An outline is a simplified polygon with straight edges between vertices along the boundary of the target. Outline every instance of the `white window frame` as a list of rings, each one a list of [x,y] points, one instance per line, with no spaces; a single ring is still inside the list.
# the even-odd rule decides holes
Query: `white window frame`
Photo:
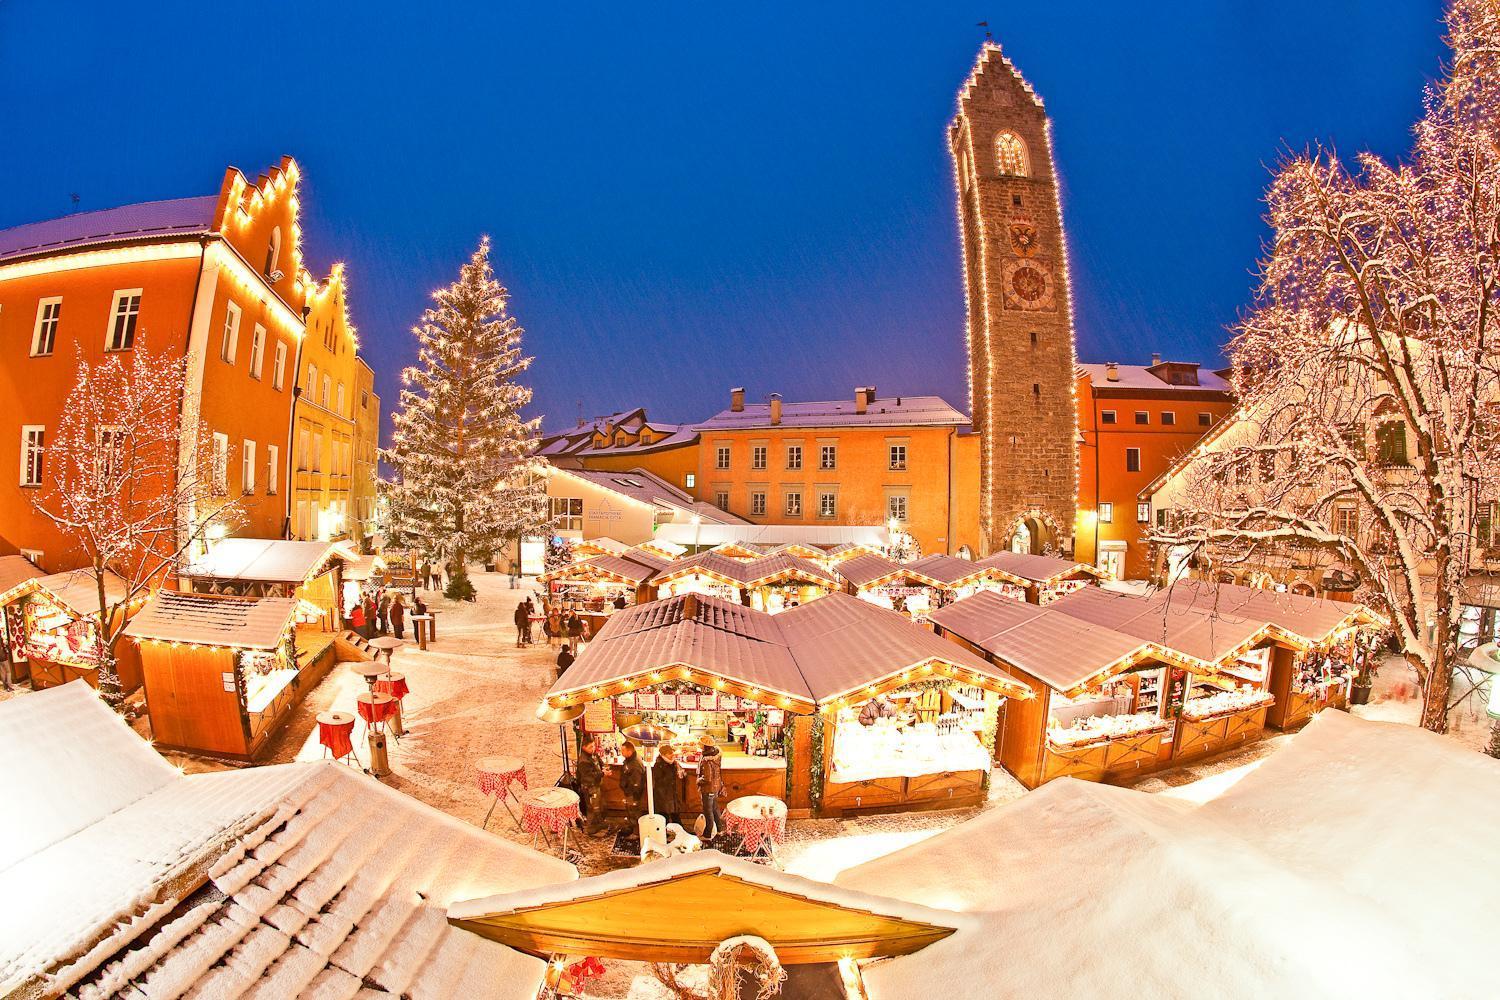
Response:
[[[245,439],[243,443],[242,464],[242,494],[249,495],[254,494],[256,477],[256,442],[250,439]]]
[[[824,471],[836,470],[837,466],[837,445],[831,444],[824,444],[819,446],[820,455],[819,460],[819,470]]]
[[[308,365],[307,374],[306,391],[309,402],[314,402],[316,397],[318,378],[318,369],[315,363],[309,361]]]
[[[837,501],[838,495],[836,491],[819,491],[818,519],[832,520],[837,518]]]
[[[233,366],[237,361],[238,334],[242,316],[241,309],[232,301],[227,302],[225,323],[222,332],[220,357],[222,361]]]
[[[279,261],[282,244],[282,236],[280,226],[275,226],[272,231],[267,250],[266,264],[263,274],[268,278],[279,269]]]
[[[790,471],[800,471],[803,467],[803,449],[801,445],[786,445],[786,469]],[[792,460],[795,453],[795,462]]]
[[[268,458],[267,463],[267,495],[277,495],[279,486],[279,446],[275,444],[268,444],[267,449]]]
[[[715,452],[715,468],[718,470],[728,470],[730,467],[731,455],[731,449],[729,445],[717,445]]]
[[[105,336],[105,349],[109,352],[129,350],[133,348],[135,336],[139,328],[140,309],[143,298],[143,288],[116,290],[113,295]],[[128,343],[116,344],[116,332],[122,319],[128,320]],[[122,313],[122,306],[131,298],[135,300],[133,309]]]
[[[719,509],[727,512],[729,508],[729,492],[726,490],[720,490],[715,492],[715,504]]]
[[[751,468],[754,470],[765,470],[767,467],[768,453],[768,446],[764,445],[754,445],[751,449],[752,455]]]
[[[250,361],[250,371],[251,377],[258,380],[262,379],[265,341],[267,336],[266,328],[257,322],[254,327],[252,342],[252,349]]]
[[[904,493],[893,493],[887,495],[887,519],[902,524],[909,523],[910,512],[908,495]]]
[[[888,471],[907,471],[908,465],[908,450],[905,444],[891,444],[888,450]]]
[[[19,485],[28,488],[40,488],[45,468],[46,436],[46,425],[22,425],[21,430],[20,468]]]
[[[684,482],[685,488],[691,490],[695,488],[696,484],[696,474],[689,472],[684,474]]]
[[[346,395],[345,384],[341,381],[337,383],[336,392],[336,412],[341,416],[345,415]]]
[[[228,450],[229,440],[226,434],[219,432],[213,432],[212,439],[213,444],[211,473],[212,477],[211,487],[215,495],[224,496],[228,495]]]
[[[1126,472],[1140,472],[1142,467],[1141,462],[1142,456],[1140,448],[1136,447],[1126,448]],[[1135,468],[1131,468],[1133,458]]]
[[[54,354],[57,333],[60,326],[60,317],[63,298],[59,296],[45,297],[39,300],[30,353],[30,357],[45,357]],[[41,350],[44,327],[47,331],[46,350]]]
[[[288,354],[286,342],[278,337],[275,349],[275,357],[273,375],[273,387],[279,391],[284,390],[285,382],[284,378],[287,358]]]
[[[1141,501],[1137,503],[1137,523],[1146,524],[1150,522],[1150,502]]]
[[[1100,502],[1098,510],[1098,520],[1102,523],[1113,523],[1113,502]]]
[[[751,499],[751,508],[750,512],[752,516],[765,516],[767,509],[767,495],[765,491],[752,491],[750,495]]]
[[[783,503],[784,517],[803,517],[802,491],[798,490],[788,490],[784,492]]]
[[[322,377],[321,405],[326,408],[329,406],[331,394],[331,377],[325,372]]]

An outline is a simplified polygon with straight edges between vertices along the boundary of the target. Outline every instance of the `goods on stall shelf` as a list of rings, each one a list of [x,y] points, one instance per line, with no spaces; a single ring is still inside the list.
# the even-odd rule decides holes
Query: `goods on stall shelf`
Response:
[[[1144,711],[1135,714],[1090,716],[1078,720],[1068,727],[1051,729],[1047,733],[1048,742],[1058,746],[1075,747],[1101,740],[1111,740],[1156,731],[1171,730],[1171,722],[1163,719],[1153,712]]]
[[[861,725],[856,709],[840,709],[830,777],[833,783],[857,782],[880,778],[911,777],[954,771],[989,771],[990,758],[975,732],[954,722],[902,724],[894,719],[881,719],[870,725]]]
[[[1182,709],[1182,717],[1194,721],[1210,719],[1220,715],[1271,705],[1274,701],[1273,697],[1265,692],[1253,689],[1239,689],[1190,699],[1185,702]]]

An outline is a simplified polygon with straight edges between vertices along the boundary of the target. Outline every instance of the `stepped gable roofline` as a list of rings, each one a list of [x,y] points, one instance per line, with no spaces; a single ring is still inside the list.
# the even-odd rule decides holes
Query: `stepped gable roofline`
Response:
[[[963,104],[970,96],[985,69],[990,65],[998,62],[1017,80],[1034,103],[1037,108],[1044,108],[1043,100],[1035,89],[1009,58],[1005,56],[1000,45],[992,40],[987,40],[981,48],[973,68],[958,93],[958,114],[963,114]]]
[[[857,412],[857,403],[852,399],[805,402],[782,402],[779,423],[773,423],[771,403],[745,403],[742,411],[725,409],[694,428],[698,433],[779,427],[783,429],[858,426],[962,426],[970,423],[970,418],[938,396],[926,395],[910,396],[884,395],[870,401],[865,412]]]

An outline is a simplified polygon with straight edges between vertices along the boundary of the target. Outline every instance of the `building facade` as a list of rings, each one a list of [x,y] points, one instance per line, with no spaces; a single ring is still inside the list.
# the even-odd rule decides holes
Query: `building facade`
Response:
[[[381,413],[380,400],[374,389],[374,372],[364,358],[356,355],[356,397],[354,417],[354,473],[351,488],[350,533],[363,549],[370,550],[378,526],[376,512]]]
[[[1147,580],[1152,569],[1148,540],[1151,526],[1151,506],[1138,494],[1232,411],[1234,403],[1229,384],[1218,374],[1201,370],[1197,363],[1163,362],[1158,355],[1151,365],[1079,364],[1076,395],[1080,433],[1078,479],[1079,517],[1073,557],[1092,563],[1112,579]]]
[[[0,231],[0,469],[12,470],[0,478],[0,552],[24,552],[47,571],[77,568],[83,553],[30,503],[51,481],[46,449],[75,381],[79,355],[92,363],[142,346],[188,357],[189,373],[184,413],[199,415],[214,434],[216,493],[239,507],[228,529],[244,536],[281,537],[286,527],[290,427],[296,355],[304,334],[303,308],[317,287],[302,263],[298,237],[299,168],[288,157],[253,183],[233,167],[227,170],[216,194],[89,212]]]
[[[1035,553],[1072,550],[1076,508],[1076,409],[1072,395],[1075,359],[1065,236],[1053,162],[1049,121],[1040,98],[994,43],[988,43],[958,95],[958,113],[949,126],[948,142],[955,169],[964,276],[971,415],[979,440],[980,481],[979,512],[982,554],[1005,549]]]
[[[344,266],[335,265],[327,282],[309,303],[305,338],[299,360],[292,446],[294,464],[290,537],[301,540],[337,540],[350,538],[355,458],[354,447],[358,373],[355,332],[347,319]]]

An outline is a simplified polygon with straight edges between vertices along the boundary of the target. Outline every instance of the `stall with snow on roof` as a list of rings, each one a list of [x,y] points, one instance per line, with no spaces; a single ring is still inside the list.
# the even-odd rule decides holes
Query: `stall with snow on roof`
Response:
[[[100,633],[100,579],[90,570],[75,570],[43,576],[39,575],[22,578],[0,596],[12,660],[26,667],[33,689],[58,686],[78,678],[97,688]],[[126,604],[127,585],[124,579],[108,569],[102,572],[105,607],[119,609],[116,617],[127,617],[139,607],[145,596]],[[132,650],[116,649],[116,667],[123,690],[129,694],[141,685],[141,667]]]
[[[1013,600],[1026,600],[1024,581],[1000,570],[948,555],[933,555],[908,563],[896,562],[881,554],[865,553],[846,558],[836,565],[836,570],[846,583],[848,592],[874,605],[900,612],[917,622],[926,622],[934,610],[978,592],[994,592]]]
[[[1101,578],[1101,572],[1092,565],[1058,557],[1003,551],[976,561],[978,565],[992,568],[1005,574],[1025,588],[1025,599],[1033,604],[1044,605],[1083,588],[1098,583]]]
[[[305,634],[296,627],[297,600],[289,597],[245,597],[160,590],[134,615],[124,634],[138,649],[154,739],[162,746],[247,760],[257,758],[303,698],[326,674],[335,658],[299,647],[298,637]],[[353,651],[350,658],[368,658]]]
[[[989,741],[1004,697],[1029,698],[1032,692],[1007,673],[893,613],[839,593],[773,615],[700,594],[683,595],[624,610],[614,617],[545,696],[542,713],[583,705],[580,729],[603,745],[606,762],[617,764],[621,730],[643,721],[667,727],[679,745],[678,759],[692,772],[704,733],[723,747],[727,800],[745,794],[768,794],[785,800],[791,816],[968,804],[980,798],[990,769]],[[605,784],[607,805],[618,810],[626,804],[612,772]],[[689,779],[680,796],[686,815],[699,808],[696,788]]]
[[[655,598],[656,588],[653,578],[668,565],[668,560],[641,548],[632,548],[617,554],[606,554],[591,556],[541,575],[536,580],[545,590],[547,604],[578,611],[591,619],[591,631],[596,631],[622,600],[627,607]]]
[[[757,610],[775,612],[809,602],[838,589],[839,581],[832,573],[815,563],[786,552],[766,556],[750,549],[743,549],[749,555],[744,557],[727,554],[722,547],[677,559],[661,570],[652,581],[660,597],[692,593],[744,604]]]

